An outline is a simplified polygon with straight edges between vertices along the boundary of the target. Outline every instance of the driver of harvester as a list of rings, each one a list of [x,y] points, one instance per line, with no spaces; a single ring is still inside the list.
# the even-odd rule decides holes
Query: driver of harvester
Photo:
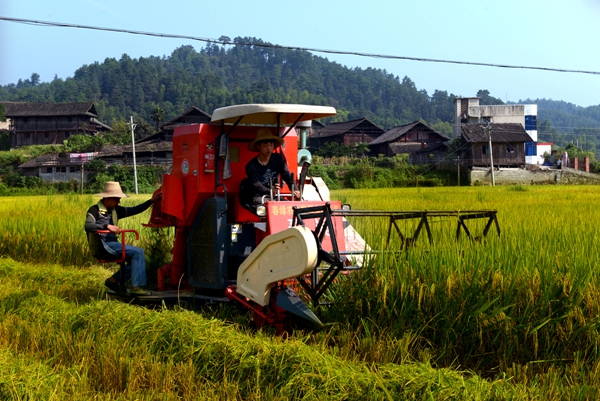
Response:
[[[273,153],[274,150],[283,144],[283,139],[278,136],[272,134],[271,130],[267,128],[260,128],[257,133],[257,137],[248,145],[248,149],[254,152],[258,152],[258,155],[250,160],[247,164],[245,168],[248,179],[249,193],[245,195],[252,207],[261,204],[265,195],[269,197],[271,193],[276,194],[281,188],[279,181],[279,175],[290,188],[294,188],[293,194],[296,199],[300,199],[300,192],[296,190],[293,181],[293,177],[288,168],[284,155],[280,153]]]

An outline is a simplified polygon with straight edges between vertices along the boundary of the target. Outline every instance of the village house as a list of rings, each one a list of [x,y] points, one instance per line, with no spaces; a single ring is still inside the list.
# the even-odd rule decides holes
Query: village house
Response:
[[[433,165],[431,164],[439,165],[445,162],[445,164],[452,163],[455,159],[455,155],[448,155],[448,146],[446,142],[444,143],[436,143],[428,145],[409,154],[409,158],[408,160],[410,164],[421,165]]]
[[[491,123],[489,124],[461,124],[461,139],[463,151],[462,164],[472,168],[475,167],[490,167],[490,155],[492,155],[494,167],[520,167],[525,165],[525,143],[533,141],[522,125],[518,123]],[[491,137],[492,148],[490,150],[488,132]]]
[[[98,114],[93,102],[73,103],[47,103],[43,104],[12,102],[2,102],[6,109],[5,115],[10,121],[8,128],[10,135],[11,148],[17,148],[22,146],[33,145],[61,144],[71,136],[76,134],[89,135],[94,135],[100,132],[112,131],[112,128],[98,120]]]
[[[454,137],[460,137],[460,124],[495,123],[520,123],[533,141],[525,143],[525,163],[530,164],[542,164],[544,161],[544,153],[547,151],[545,142],[538,143],[537,122],[537,104],[480,105],[477,97],[471,98],[456,98],[454,101]]]
[[[349,146],[353,146],[359,143],[369,143],[384,133],[384,129],[364,118],[343,122],[332,123],[315,132],[307,138],[307,145],[312,150],[317,150],[326,143],[335,142],[341,145]]]
[[[194,106],[193,106],[174,118],[159,125],[159,132],[156,134],[146,138],[139,142],[150,142],[165,141],[172,142],[173,133],[176,127],[185,125],[210,123],[211,119],[211,115]]]
[[[429,146],[436,144],[441,144],[451,139],[431,128],[421,121],[416,121],[409,124],[394,127],[387,131],[377,138],[368,144],[372,154],[388,156],[392,156],[400,154],[406,154],[410,155]],[[434,149],[441,149],[439,146]]]
[[[58,182],[69,182],[72,180],[81,181],[83,176],[84,182],[87,178],[87,174],[85,171],[84,164],[93,159],[97,153],[93,152],[89,153],[71,154],[67,153],[42,155],[28,161],[18,166],[20,173],[26,176],[33,176],[38,177],[42,180],[49,183]]]

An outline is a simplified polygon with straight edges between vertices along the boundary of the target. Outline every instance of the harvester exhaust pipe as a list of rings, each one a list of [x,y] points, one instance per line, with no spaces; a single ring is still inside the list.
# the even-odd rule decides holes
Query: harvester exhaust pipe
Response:
[[[308,129],[312,127],[312,120],[307,120],[296,123],[296,128],[300,128],[300,149],[306,149],[306,143],[307,129]]]

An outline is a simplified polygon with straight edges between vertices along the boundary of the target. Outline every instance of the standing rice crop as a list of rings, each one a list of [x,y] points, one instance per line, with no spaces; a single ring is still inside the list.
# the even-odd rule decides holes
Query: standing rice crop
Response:
[[[90,195],[52,195],[44,196],[0,197],[0,255],[9,256],[17,260],[31,262],[49,262],[77,266],[83,266],[93,261],[89,253],[84,227],[86,212],[88,208],[99,201],[98,197]],[[142,214],[119,221],[121,228],[135,229],[140,231],[143,245],[149,237],[143,231],[150,231],[142,228],[141,223],[149,221],[150,211],[146,211]],[[148,195],[139,195],[124,199],[121,204],[133,206],[148,198]]]
[[[432,245],[422,238],[406,250],[378,253],[364,270],[340,278],[328,296],[335,303],[319,311],[328,328],[304,341],[335,359],[326,361],[338,367],[350,362],[353,369],[379,371],[382,366],[396,372],[408,362],[439,368],[459,368],[492,378],[512,377],[517,383],[528,385],[530,393],[589,395],[588,388],[598,388],[599,354],[600,278],[596,267],[599,257],[595,238],[600,192],[593,186],[563,187],[410,188],[398,189],[334,191],[332,196],[352,204],[354,209],[420,210],[454,210],[497,209],[502,234],[490,233],[484,241],[454,240],[454,222],[441,220],[432,223],[435,240]],[[42,197],[0,198],[0,254],[21,261],[93,268],[83,232],[84,211],[99,198],[88,196],[52,196]],[[20,314],[21,326],[36,325],[36,314],[46,320],[52,317],[38,305],[55,303],[61,315],[74,308],[72,304],[62,306],[45,297],[42,302]],[[403,386],[413,387],[386,371],[385,375],[367,381],[360,391],[370,392],[390,375],[395,384],[371,399],[381,399],[401,393]],[[240,375],[219,374],[220,383],[231,379],[234,398],[266,396],[247,382],[240,387]],[[46,283],[46,291],[63,288],[61,294],[78,292],[59,276],[64,273],[45,270],[35,280]],[[286,376],[286,383],[298,383],[323,390],[316,377],[320,375],[339,379],[333,372],[308,370],[305,374],[314,378]],[[386,245],[385,234],[378,234],[375,222],[355,224],[367,233],[373,249],[383,249]],[[133,365],[126,365],[127,387],[140,380],[142,384],[131,391],[149,391],[147,375],[136,375]],[[3,305],[15,309],[35,293],[25,290],[5,295]],[[265,371],[266,354],[261,352],[259,357],[254,352],[254,376]],[[150,217],[148,213],[125,220],[126,228],[138,228]],[[173,346],[164,331],[143,344]],[[360,393],[337,385],[330,391],[356,398]],[[199,368],[193,362],[185,361],[176,368],[197,372]],[[188,387],[206,380],[207,373],[189,378]],[[293,393],[283,393],[281,387],[272,387],[269,394],[292,397]],[[25,343],[14,337],[5,347],[25,347]],[[301,363],[318,364],[318,355],[300,359]],[[16,354],[25,363],[38,351]],[[96,279],[96,293],[101,293],[103,275]],[[154,312],[144,311],[142,319],[154,319]],[[260,377],[252,376],[253,384],[266,385]],[[145,322],[134,335],[141,336],[148,326]],[[318,399],[317,393],[301,393],[308,399]],[[220,358],[214,365],[223,371],[225,362]],[[409,224],[402,228],[409,234],[415,228]],[[133,205],[146,197],[125,200]],[[151,360],[143,359],[143,366],[154,366]],[[19,332],[16,325],[3,333]],[[60,336],[63,329],[57,328],[52,336]],[[195,343],[195,339],[189,336],[185,344]],[[235,344],[237,337],[226,341]]]
[[[101,286],[103,274],[96,268],[66,268],[56,265],[29,265],[0,257],[0,399],[85,400],[305,400],[486,399],[503,400],[528,399],[529,394],[544,398],[556,392],[523,385],[514,385],[504,379],[489,382],[463,372],[450,369],[436,369],[426,363],[374,363],[353,359],[328,347],[312,343],[306,336],[294,336],[286,340],[263,333],[249,331],[226,322],[183,310],[150,310],[122,303],[103,300],[94,295],[94,284]],[[86,283],[75,297],[73,291],[81,282]]]
[[[359,191],[334,191],[333,195],[360,209],[419,210],[450,209],[497,209],[502,235],[491,234],[482,242],[458,241],[442,232],[431,246],[425,241],[399,253],[380,253],[370,267],[346,281],[337,289],[335,306],[325,311],[326,321],[344,321],[358,333],[355,338],[373,338],[410,339],[407,352],[378,354],[373,360],[394,361],[393,355],[406,359],[408,353],[412,358],[429,360],[440,366],[463,366],[485,375],[515,372],[525,366],[531,374],[547,372],[557,367],[569,373],[570,366],[588,365],[592,371],[572,379],[588,383],[599,364],[600,275],[596,267],[599,259],[595,235],[599,214],[600,192],[596,187],[551,187],[522,188],[510,187],[447,189],[443,188]],[[381,247],[385,240],[380,237],[376,245]],[[360,358],[371,358],[371,354],[363,353]]]

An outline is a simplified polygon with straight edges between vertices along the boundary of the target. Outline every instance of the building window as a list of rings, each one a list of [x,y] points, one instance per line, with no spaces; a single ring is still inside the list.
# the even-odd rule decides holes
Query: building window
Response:
[[[506,148],[507,153],[514,153],[515,151],[514,147],[510,144],[508,144],[507,143]]]
[[[70,137],[70,133],[69,132],[65,132],[64,134],[64,138],[66,139]]]
[[[65,167],[57,167],[57,172],[63,173],[67,172],[67,168]]]
[[[535,115],[526,115],[525,118],[525,129],[526,131],[530,131],[537,130],[537,119]]]
[[[46,169],[46,173],[51,174],[53,172],[53,168],[51,167],[47,167]]]
[[[484,155],[488,154],[488,145],[483,145],[482,148],[482,155]]]
[[[44,133],[44,137],[45,139],[49,139],[49,133],[45,132],[47,133]]]

